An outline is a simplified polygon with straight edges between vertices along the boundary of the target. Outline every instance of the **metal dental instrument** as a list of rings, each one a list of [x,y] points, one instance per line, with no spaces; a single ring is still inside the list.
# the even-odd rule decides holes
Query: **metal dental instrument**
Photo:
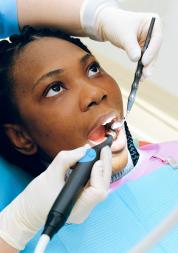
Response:
[[[126,120],[131,109],[135,101],[137,91],[142,74],[143,67],[144,67],[142,63],[142,59],[143,55],[148,47],[148,46],[150,42],[154,25],[155,21],[155,17],[152,17],[148,31],[144,46],[143,47],[141,52],[141,56],[138,62],[137,67],[135,73],[134,80],[132,84],[130,93],[128,98],[127,107],[127,112],[125,118],[120,122],[119,123],[117,122],[112,125],[112,129],[121,128]]]
[[[148,47],[148,46],[150,42],[153,29],[155,21],[155,20],[154,16],[151,20],[151,21],[147,35],[144,46],[142,49],[141,56],[138,62],[135,74],[133,83],[132,84],[131,89],[128,100],[127,107],[127,113],[126,115],[130,112],[135,100],[136,94],[138,87],[140,79],[141,79],[143,67],[142,60],[143,55]]]

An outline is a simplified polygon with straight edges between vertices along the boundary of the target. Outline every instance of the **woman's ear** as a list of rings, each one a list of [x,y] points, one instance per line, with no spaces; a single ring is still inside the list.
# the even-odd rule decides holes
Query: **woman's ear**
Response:
[[[8,137],[10,141],[14,146],[14,148],[23,154],[28,155],[34,155],[37,151],[37,146],[29,135],[24,129],[23,127],[17,124],[5,124],[4,127],[5,132]]]

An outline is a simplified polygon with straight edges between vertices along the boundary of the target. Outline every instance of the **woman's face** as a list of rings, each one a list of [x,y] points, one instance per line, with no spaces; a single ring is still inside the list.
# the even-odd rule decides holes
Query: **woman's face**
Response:
[[[73,149],[88,143],[93,144],[101,142],[105,137],[107,131],[103,125],[106,121],[117,120],[121,120],[123,116],[122,96],[119,88],[115,81],[101,68],[94,57],[75,45],[67,41],[61,39],[44,37],[34,41],[27,45],[20,53],[15,62],[13,69],[13,76],[15,80],[15,100],[25,129],[35,143],[39,147],[53,159],[59,151]],[[127,162],[127,148],[124,128],[117,132],[117,137],[112,146],[113,158],[113,171],[119,170],[125,166]]]

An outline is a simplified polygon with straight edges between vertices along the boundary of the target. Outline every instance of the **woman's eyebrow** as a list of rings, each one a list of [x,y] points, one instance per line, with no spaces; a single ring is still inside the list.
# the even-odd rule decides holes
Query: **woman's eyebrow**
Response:
[[[52,70],[47,73],[43,74],[35,83],[32,88],[33,89],[42,81],[49,77],[51,77],[61,73],[64,72],[64,69],[55,69],[57,70]]]
[[[86,63],[88,59],[92,57],[92,58],[95,57],[91,54],[88,53],[86,54],[80,59],[80,63],[83,64],[85,64]]]
[[[47,78],[55,76],[60,74],[64,72],[64,69],[54,69],[56,70],[52,70],[47,73],[43,74],[35,83],[36,84],[34,84],[32,89],[34,89],[39,83]],[[88,53],[84,55],[84,57],[83,55],[79,61],[82,65],[86,63],[87,62],[89,58],[93,58],[95,57],[91,54]]]

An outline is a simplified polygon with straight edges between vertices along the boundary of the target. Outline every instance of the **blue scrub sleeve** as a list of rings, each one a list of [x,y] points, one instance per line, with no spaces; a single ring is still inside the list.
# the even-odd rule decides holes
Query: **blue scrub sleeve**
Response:
[[[19,33],[18,19],[17,15],[17,11],[16,0],[0,0],[0,38],[4,38],[9,36],[10,35],[15,33]]]

